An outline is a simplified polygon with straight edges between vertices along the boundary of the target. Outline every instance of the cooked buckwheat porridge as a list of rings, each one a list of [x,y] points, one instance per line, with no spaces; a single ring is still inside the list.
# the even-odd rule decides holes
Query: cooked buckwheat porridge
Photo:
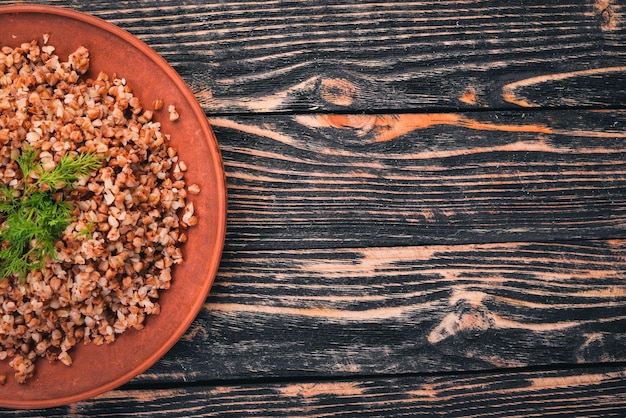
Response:
[[[90,66],[89,51],[80,46],[65,60],[59,57],[45,35],[42,42],[35,41],[14,47],[3,46],[0,51],[0,234],[0,360],[9,361],[18,382],[24,383],[35,374],[37,359],[44,358],[71,366],[71,348],[79,343],[101,344],[113,342],[118,335],[131,328],[142,330],[147,315],[159,314],[159,292],[170,287],[173,266],[182,262],[181,246],[187,241],[186,229],[198,221],[187,195],[199,193],[198,185],[186,184],[184,174],[187,168],[153,117],[155,112],[163,111],[173,122],[179,117],[177,109],[158,100],[147,105],[141,103],[123,78],[101,72],[89,80],[84,76]]]

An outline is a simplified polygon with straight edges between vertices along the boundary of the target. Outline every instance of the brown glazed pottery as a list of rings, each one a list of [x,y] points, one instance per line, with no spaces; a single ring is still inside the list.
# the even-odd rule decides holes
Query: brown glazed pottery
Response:
[[[135,94],[146,107],[159,98],[165,102],[165,111],[155,112],[155,119],[162,123],[162,131],[171,135],[171,144],[178,150],[180,158],[187,163],[187,184],[199,184],[201,193],[191,197],[199,223],[188,230],[188,240],[183,249],[185,262],[175,267],[171,288],[160,293],[161,314],[147,317],[145,327],[142,331],[128,330],[110,345],[77,344],[71,351],[73,364],[68,367],[59,362],[51,363],[44,358],[38,358],[36,375],[22,386],[16,382],[7,360],[0,362],[0,374],[6,374],[8,380],[0,388],[0,407],[17,408],[46,408],[80,401],[113,389],[127,382],[153,365],[180,339],[202,307],[218,269],[225,237],[226,219],[226,191],[224,173],[218,145],[205,114],[191,91],[174,69],[160,56],[143,42],[120,28],[96,17],[63,8],[37,5],[14,5],[0,7],[0,46],[15,46],[37,39],[43,45],[43,34],[49,34],[49,44],[55,46],[57,55],[63,60],[81,44],[89,49],[91,64],[89,72],[84,77],[93,77],[102,71],[125,78]],[[175,105],[180,117],[176,122],[170,122],[167,110],[169,104]]]

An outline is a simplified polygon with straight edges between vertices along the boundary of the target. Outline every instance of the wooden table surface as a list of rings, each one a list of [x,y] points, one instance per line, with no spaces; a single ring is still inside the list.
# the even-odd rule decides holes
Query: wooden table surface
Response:
[[[229,195],[227,236],[219,274],[201,313],[178,344],[153,367],[124,386],[90,400],[47,410],[0,410],[1,416],[66,416],[143,414],[147,416],[281,416],[406,415],[496,417],[563,415],[625,416],[626,408],[626,0],[441,1],[297,1],[167,0],[86,2],[61,0],[44,2],[93,14],[134,34],[166,58],[190,86],[214,128],[223,157]]]

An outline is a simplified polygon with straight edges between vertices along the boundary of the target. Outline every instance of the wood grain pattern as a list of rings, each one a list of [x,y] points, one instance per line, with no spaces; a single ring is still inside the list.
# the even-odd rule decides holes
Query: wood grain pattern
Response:
[[[541,241],[624,238],[626,211],[625,113],[621,111],[582,111],[499,112],[379,115],[287,115],[210,118],[220,140],[227,177],[229,195],[228,248],[315,248],[521,241]]]
[[[626,406],[626,115],[626,3],[622,0],[509,1],[489,0],[398,1],[144,0],[139,2],[50,0],[42,3],[69,7],[101,17],[135,34],[167,59],[189,85],[213,124],[223,154],[229,193],[229,220],[226,246],[218,278],[203,310],[182,339],[161,361],[124,387],[88,401],[43,411],[0,410],[1,416],[115,416],[137,414],[149,416],[326,416],[361,415],[410,416],[625,416]]]
[[[554,2],[535,0],[519,3],[494,0],[474,1],[323,1],[170,1],[138,1],[125,6],[122,13],[118,1],[92,3],[51,1],[94,14],[118,25],[139,37],[160,53],[182,74],[208,113],[304,112],[313,110],[391,112],[410,109],[496,108],[524,106],[551,107],[603,107],[622,106],[626,83],[623,2],[618,0],[573,0]]]
[[[320,381],[299,381],[282,383],[214,385],[152,390],[115,390],[87,402],[81,402],[68,407],[46,410],[46,417],[122,416],[130,412],[149,416],[222,417],[257,416],[341,417],[346,416],[419,416],[503,417],[507,418],[540,416],[621,417],[626,406],[626,369],[622,368],[583,369],[570,371],[536,371],[426,377],[371,378],[355,380]],[[41,411],[2,411],[6,417],[39,417]]]
[[[626,272],[626,241],[591,241],[574,243],[518,243],[317,250],[227,251],[224,255],[221,272],[204,309],[184,337],[161,362],[139,377],[137,381],[179,382],[293,376],[342,376],[474,370],[566,364],[626,362],[626,284],[623,279]]]

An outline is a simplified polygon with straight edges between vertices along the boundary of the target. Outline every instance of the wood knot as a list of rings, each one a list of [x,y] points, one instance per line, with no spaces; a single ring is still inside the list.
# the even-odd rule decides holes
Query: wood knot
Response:
[[[614,334],[607,332],[598,332],[596,333],[587,333],[583,334],[584,340],[576,352],[576,361],[579,363],[597,363],[623,361],[624,356],[616,353],[622,353],[626,352],[626,342],[614,336],[618,334]]]
[[[488,309],[481,305],[478,306],[464,306],[458,314],[459,330],[464,338],[468,339],[472,339],[476,338],[493,326],[493,320]]]
[[[478,98],[477,93],[475,88],[471,86],[468,86],[464,91],[459,98],[459,101],[468,105],[476,105],[478,102]]]
[[[346,107],[351,105],[354,100],[354,96],[357,91],[357,88],[355,84],[348,80],[343,78],[326,78],[321,81],[320,90],[320,97],[327,102],[338,106],[342,106]]]
[[[455,311],[445,316],[439,324],[431,332],[428,337],[428,341],[433,344],[440,342],[452,336],[458,336],[468,340],[475,339],[494,326],[494,319],[492,314],[484,305],[470,303],[464,301],[457,304]]]
[[[612,4],[612,0],[597,0],[595,4],[595,8],[598,19],[602,30],[614,30],[618,28],[618,17],[615,9]]]

